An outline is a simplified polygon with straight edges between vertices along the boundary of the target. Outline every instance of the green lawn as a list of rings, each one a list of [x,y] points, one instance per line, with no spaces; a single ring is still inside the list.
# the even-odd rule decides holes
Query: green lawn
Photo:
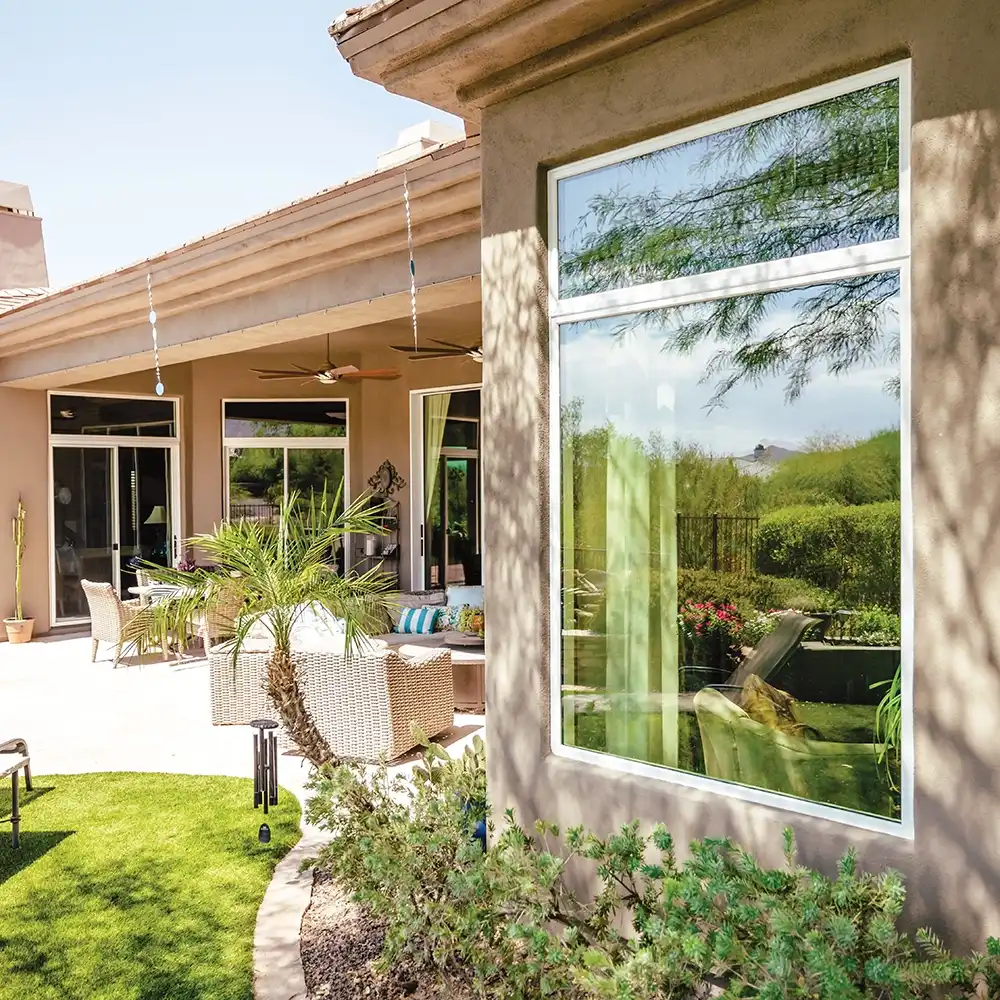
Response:
[[[252,782],[242,779],[155,774],[115,773],[35,777],[35,791],[22,796],[21,851],[10,847],[10,781],[0,791],[0,1000],[252,1000],[252,940],[256,914],[275,864],[299,838],[299,805],[293,796],[282,789],[279,806],[269,814],[272,843],[260,846],[256,835],[263,813],[252,808]]]

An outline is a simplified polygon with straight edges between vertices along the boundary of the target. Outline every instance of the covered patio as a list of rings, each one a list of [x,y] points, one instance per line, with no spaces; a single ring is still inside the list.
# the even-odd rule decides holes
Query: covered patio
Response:
[[[0,420],[18,432],[4,435],[0,454],[10,472],[0,487],[0,509],[25,501],[29,536],[23,575],[24,604],[38,634],[85,624],[90,614],[79,581],[109,581],[124,600],[137,592],[136,560],[175,564],[193,556],[183,541],[231,516],[268,519],[292,490],[342,491],[345,502],[371,492],[389,497],[394,515],[384,538],[351,537],[338,557],[342,568],[382,566],[402,591],[482,584],[479,390],[482,385],[478,146],[476,138],[439,142],[432,128],[372,174],[0,315]],[[415,262],[416,331],[412,315],[408,242]],[[301,378],[260,378],[259,371],[301,371]],[[458,346],[444,357],[422,355],[440,342]],[[0,605],[13,603],[7,574],[0,585]],[[7,537],[0,541],[0,562],[13,559]],[[150,300],[156,315],[156,347],[149,319]],[[346,377],[324,375],[329,368],[347,368]]]

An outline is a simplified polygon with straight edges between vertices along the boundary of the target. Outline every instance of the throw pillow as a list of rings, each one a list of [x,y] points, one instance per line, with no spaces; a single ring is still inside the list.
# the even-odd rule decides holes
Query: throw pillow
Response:
[[[404,608],[420,608],[428,606],[440,606],[445,604],[445,591],[422,591],[421,592],[401,593],[390,596],[387,600],[388,611],[394,626],[398,621]]]
[[[441,608],[435,626],[435,631],[442,632],[459,631],[459,619],[462,612],[466,606],[452,605],[448,605]]]
[[[483,608],[469,606],[461,609],[458,618],[458,631],[472,633],[482,636],[484,635],[485,625]]]
[[[415,634],[430,634],[434,632],[435,623],[442,610],[439,606],[428,606],[419,608],[403,608],[395,628],[396,633]]]
[[[483,607],[484,603],[484,587],[480,585],[474,586],[448,586],[446,603],[451,606],[461,606],[465,605]]]

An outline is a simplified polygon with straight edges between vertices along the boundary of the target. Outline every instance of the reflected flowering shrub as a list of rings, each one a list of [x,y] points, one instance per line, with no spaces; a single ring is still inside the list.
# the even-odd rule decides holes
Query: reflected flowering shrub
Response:
[[[734,605],[727,603],[685,601],[681,607],[678,617],[679,628],[685,637],[692,640],[719,638],[726,642],[732,642],[743,628],[742,618]]]

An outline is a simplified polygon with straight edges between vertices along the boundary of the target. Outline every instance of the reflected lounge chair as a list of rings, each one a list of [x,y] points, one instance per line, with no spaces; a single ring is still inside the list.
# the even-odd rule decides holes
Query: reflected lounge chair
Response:
[[[868,743],[844,743],[816,740],[781,732],[754,720],[736,704],[713,687],[708,687],[694,694],[693,701],[702,742],[706,772],[710,777],[791,795],[853,810],[886,816],[891,814],[891,794],[885,775],[878,762],[878,746]]]
[[[754,674],[762,680],[766,681],[786,664],[800,644],[803,637],[810,628],[821,623],[821,619],[789,611],[782,614],[780,622],[775,629],[763,638],[754,649],[721,684],[704,685],[725,693],[737,693],[741,691],[748,678]],[[685,692],[678,696],[679,708],[683,711],[694,712],[694,692]],[[711,668],[683,667],[684,673],[689,676],[703,670],[707,672]]]

